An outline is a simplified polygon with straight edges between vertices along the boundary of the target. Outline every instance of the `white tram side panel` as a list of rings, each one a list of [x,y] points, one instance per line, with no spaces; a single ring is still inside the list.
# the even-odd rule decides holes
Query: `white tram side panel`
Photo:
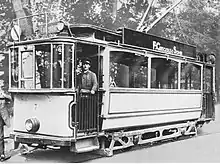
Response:
[[[14,128],[13,126],[14,131],[24,132],[28,132],[27,131],[25,127],[25,121],[28,119],[35,118],[40,122],[40,126],[38,132],[37,130],[36,134],[40,134],[62,136],[72,136],[73,131],[69,128],[68,124],[69,118],[68,119],[69,111],[68,104],[73,100],[73,96],[60,96],[45,94],[15,94],[14,101],[14,108],[17,110],[14,110]]]
[[[103,121],[103,129],[114,128],[118,128],[132,126],[148,125],[165,123],[169,123],[178,121],[193,120],[200,118],[202,108],[201,106],[202,96],[201,92],[183,93],[178,93],[178,91],[175,93],[157,91],[153,92],[148,91],[145,93],[131,93],[125,92],[127,93],[117,92],[109,92],[109,107],[108,112],[107,119]]]

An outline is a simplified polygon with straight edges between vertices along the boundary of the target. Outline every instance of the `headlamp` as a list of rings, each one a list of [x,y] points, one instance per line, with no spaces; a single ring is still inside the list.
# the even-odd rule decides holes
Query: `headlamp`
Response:
[[[33,118],[29,119],[28,118],[25,122],[25,127],[28,132],[37,132],[38,131],[40,126],[40,122],[37,120],[39,119]]]

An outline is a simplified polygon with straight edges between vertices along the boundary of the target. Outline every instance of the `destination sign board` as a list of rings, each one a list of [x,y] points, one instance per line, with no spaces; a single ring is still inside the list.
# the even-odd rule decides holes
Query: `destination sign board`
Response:
[[[186,44],[179,42],[178,42],[164,38],[141,32],[136,31],[131,29],[124,28],[122,29],[123,37],[122,35],[123,39],[122,40],[123,44],[127,44],[141,47],[148,48],[154,50],[160,51],[161,52],[179,56],[187,56],[191,57],[196,58],[196,47],[191,45]]]

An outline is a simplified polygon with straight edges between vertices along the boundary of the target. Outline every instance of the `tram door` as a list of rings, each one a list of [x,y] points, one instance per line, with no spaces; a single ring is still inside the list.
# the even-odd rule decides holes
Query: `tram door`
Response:
[[[213,67],[207,66],[204,67],[203,90],[203,111],[202,113],[204,118],[207,119],[214,119],[215,115],[214,97],[214,90],[213,75],[214,77]]]
[[[77,126],[78,132],[87,132],[85,133],[92,132],[98,132],[99,130],[99,126],[100,118],[99,118],[101,111],[102,93],[98,88],[102,87],[102,73],[101,66],[102,60],[99,54],[100,52],[100,47],[96,45],[78,43],[76,46],[76,56],[78,61],[76,62],[79,62],[79,60],[83,61],[85,58],[90,60],[91,62],[90,67],[90,71],[94,72],[96,74],[97,78],[98,85],[97,90],[94,94],[83,92],[82,91],[78,90],[76,98],[76,107],[73,118],[74,121],[76,126]]]

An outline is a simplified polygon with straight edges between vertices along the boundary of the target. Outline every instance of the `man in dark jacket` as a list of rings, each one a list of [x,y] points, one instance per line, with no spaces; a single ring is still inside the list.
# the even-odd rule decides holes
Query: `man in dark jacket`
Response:
[[[4,126],[10,127],[10,120],[9,111],[6,106],[6,102],[7,104],[10,100],[11,102],[11,97],[8,95],[2,92],[0,92],[0,158],[1,160],[5,160],[4,147]]]
[[[84,59],[82,62],[82,73],[78,76],[80,76],[79,79],[78,84],[79,82],[79,87],[80,93],[88,93],[95,94],[95,90],[96,91],[98,86],[96,74],[94,72],[90,71],[90,69],[91,61],[88,59]]]

